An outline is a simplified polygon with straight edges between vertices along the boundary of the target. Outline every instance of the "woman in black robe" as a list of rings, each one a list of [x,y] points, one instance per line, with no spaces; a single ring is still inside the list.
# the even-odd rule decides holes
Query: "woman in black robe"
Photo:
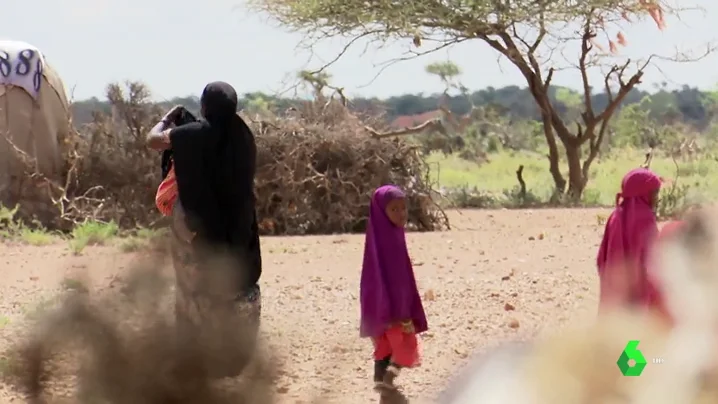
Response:
[[[178,325],[184,336],[189,336],[202,347],[208,358],[208,370],[217,377],[239,375],[250,358],[256,342],[261,308],[261,297],[258,283],[261,273],[261,257],[254,194],[254,180],[256,160],[256,147],[253,134],[242,118],[237,115],[237,94],[227,82],[213,82],[206,86],[201,97],[201,113],[205,119],[168,129],[184,111],[182,106],[173,107],[148,134],[148,145],[157,150],[171,149],[179,196],[173,211],[172,252],[177,281],[176,296],[176,313]]]

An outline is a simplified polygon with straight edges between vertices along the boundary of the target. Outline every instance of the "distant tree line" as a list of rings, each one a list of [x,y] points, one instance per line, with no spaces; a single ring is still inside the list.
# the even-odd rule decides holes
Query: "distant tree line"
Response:
[[[471,93],[467,96],[436,94],[405,94],[384,99],[374,98],[352,98],[350,107],[357,112],[366,113],[383,112],[389,122],[401,116],[417,115],[436,110],[439,104],[447,105],[454,114],[466,114],[471,110],[472,104],[477,107],[493,107],[506,117],[518,120],[541,120],[540,113],[528,89],[517,86],[508,86],[500,88],[491,87]],[[622,105],[640,104],[642,110],[647,111],[650,117],[658,123],[669,124],[680,122],[690,125],[699,131],[707,128],[718,108],[718,92],[704,91],[685,85],[681,89],[667,90],[665,83],[652,92],[636,89],[629,93]],[[246,93],[240,100],[241,109],[261,105],[280,113],[298,104],[302,100],[289,98],[281,98],[261,93]],[[550,95],[556,107],[562,115],[568,114],[582,104],[582,95],[576,91],[565,87],[551,86]],[[106,100],[91,99],[74,102],[72,106],[73,118],[76,126],[91,122],[93,112],[101,111],[109,112],[110,107]],[[199,111],[199,98],[192,96],[180,97],[161,103],[169,107],[175,104],[182,104],[195,111]],[[604,92],[597,92],[592,95],[593,105],[598,109],[604,108],[609,96]]]

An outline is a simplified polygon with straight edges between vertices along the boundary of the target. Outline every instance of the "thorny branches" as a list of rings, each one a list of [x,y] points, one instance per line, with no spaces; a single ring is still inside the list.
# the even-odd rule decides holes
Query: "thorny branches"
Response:
[[[312,72],[304,70],[306,71],[300,71],[298,75],[301,80],[313,88],[315,100],[324,103],[323,110],[327,109],[334,95],[338,95],[343,106],[347,107],[348,100],[344,93],[344,88],[334,86],[329,83],[330,75],[324,71],[316,71]],[[334,91],[334,94],[327,100],[322,91],[326,88]]]
[[[586,131],[582,143],[589,141],[589,154],[583,164],[582,171],[584,176],[587,177],[590,166],[593,161],[597,156],[608,128],[610,118],[626,96],[640,81],[646,68],[650,62],[651,57],[630,77],[628,81],[624,81],[625,73],[631,62],[630,59],[620,66],[616,65],[612,66],[604,78],[605,91],[608,96],[608,104],[600,114],[596,116],[591,106],[590,102],[586,104],[586,109],[584,123],[591,129]],[[618,92],[614,94],[610,84],[612,79],[619,84]],[[597,136],[594,129],[597,124],[600,124]]]
[[[47,197],[58,211],[58,216],[61,221],[77,224],[85,220],[101,221],[98,216],[105,206],[105,198],[92,196],[102,191],[102,186],[92,186],[79,195],[70,196],[68,192],[72,187],[73,182],[77,180],[78,165],[80,158],[79,154],[73,150],[70,154],[69,168],[66,174],[64,183],[50,178],[36,170],[37,164],[36,159],[15,145],[7,134],[2,134],[3,138],[13,150],[23,168],[26,175],[34,184],[29,188],[44,189]],[[59,227],[64,227],[61,222]]]
[[[286,116],[277,116],[268,111],[248,121],[257,142],[257,167],[255,181],[256,205],[261,234],[328,234],[340,232],[358,232],[364,230],[369,197],[376,187],[385,183],[395,183],[406,191],[412,207],[409,213],[409,228],[426,231],[448,228],[448,220],[441,209],[431,198],[431,188],[425,163],[415,147],[399,140],[379,142],[366,135],[379,120],[371,117],[358,118],[341,101],[330,99],[307,100]],[[55,178],[36,173],[34,156],[11,143],[21,164],[15,171],[17,177],[22,177],[29,190],[41,190],[43,205],[59,209],[64,224],[83,220],[114,221],[123,228],[154,226],[160,218],[154,203],[154,192],[160,181],[160,157],[133,136],[152,126],[162,116],[155,106],[144,98],[145,91],[119,91],[118,86],[111,86],[108,92],[114,115],[97,114],[93,122],[79,132],[73,130],[70,141],[74,146],[62,153],[68,167]],[[130,83],[129,89],[145,89],[140,83]],[[54,223],[42,221],[46,227],[57,227]],[[331,88],[325,75],[323,85]],[[55,210],[50,218],[59,217]]]
[[[412,207],[409,213],[411,227],[421,230],[434,230],[448,226],[445,216],[431,200],[431,188],[424,172],[425,164],[415,148],[397,139],[380,143],[365,134],[373,131],[365,120],[360,120],[336,99],[325,106],[320,102],[306,102],[297,112],[296,119],[286,119],[274,116],[263,117],[261,122],[252,122],[258,146],[256,186],[257,212],[260,219],[260,228],[263,234],[320,234],[334,232],[354,232],[364,230],[368,196],[377,186],[385,183],[394,183],[406,190]]]
[[[322,105],[321,112],[322,114],[326,113],[334,100],[334,95],[337,95],[342,106],[346,108],[349,102],[343,91],[343,88],[334,86],[329,83],[330,76],[327,72],[313,71],[315,72],[301,71],[299,74],[300,79],[312,87],[314,91],[315,100]],[[380,131],[368,125],[364,125],[363,128],[372,138],[377,139],[410,135],[427,132],[438,132],[447,135],[447,131],[440,119],[431,119],[420,124],[400,129],[384,131]],[[325,97],[323,92],[324,88],[333,90],[334,92],[329,98]],[[443,108],[448,115],[452,113],[444,108]],[[358,118],[352,116],[352,118],[358,121]]]
[[[432,119],[415,126],[399,129],[380,132],[368,126],[364,126],[364,128],[373,138],[378,139],[416,134],[426,132],[438,132],[446,134],[446,130],[439,119]]]

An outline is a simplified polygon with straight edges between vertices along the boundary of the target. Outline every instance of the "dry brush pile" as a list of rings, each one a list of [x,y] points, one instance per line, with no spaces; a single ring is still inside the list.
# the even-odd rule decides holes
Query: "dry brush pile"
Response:
[[[254,121],[250,119],[257,139],[258,153],[256,188],[260,226],[268,234],[307,234],[364,231],[372,191],[383,184],[392,183],[398,185],[406,192],[410,201],[409,223],[417,230],[439,230],[449,224],[431,197],[428,176],[428,168],[417,148],[399,139],[374,139],[364,128],[364,124],[337,100],[326,103],[307,102],[290,116],[283,118],[273,116]]]
[[[394,183],[405,190],[410,200],[410,227],[417,230],[430,231],[448,227],[448,221],[439,207],[432,201],[428,178],[428,168],[417,149],[404,141],[373,138],[362,121],[340,102],[307,101],[281,116],[267,112],[247,120],[255,133],[258,150],[258,164],[255,184],[260,225],[262,234],[320,234],[364,231],[371,192],[380,185]],[[149,91],[140,83],[128,83],[125,88],[115,84],[108,86],[107,96],[112,108],[111,114],[96,113],[92,122],[61,141],[67,164],[62,181],[53,181],[28,170],[27,175],[35,181],[30,188],[46,191],[45,199],[60,211],[51,224],[44,220],[46,226],[66,228],[73,223],[86,220],[114,221],[124,228],[155,225],[160,218],[154,205],[154,193],[161,179],[159,154],[145,147],[145,135],[164,113],[149,100]],[[39,216],[35,204],[21,209],[21,217]]]

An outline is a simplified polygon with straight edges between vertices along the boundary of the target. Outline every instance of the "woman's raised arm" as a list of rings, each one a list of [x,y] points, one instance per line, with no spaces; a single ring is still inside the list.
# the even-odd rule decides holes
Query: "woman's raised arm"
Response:
[[[156,150],[162,151],[170,148],[170,140],[169,136],[170,130],[169,128],[172,124],[177,116],[181,111],[183,107],[178,105],[170,110],[150,131],[146,137],[146,141],[149,147]]]

